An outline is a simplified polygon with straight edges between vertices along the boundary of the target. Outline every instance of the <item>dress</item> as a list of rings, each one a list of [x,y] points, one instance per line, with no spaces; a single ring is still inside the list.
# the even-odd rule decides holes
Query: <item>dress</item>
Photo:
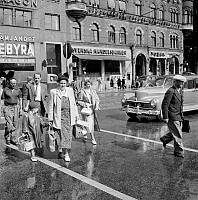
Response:
[[[64,96],[62,96],[61,101],[61,130],[59,129],[55,129],[56,136],[57,140],[57,143],[60,149],[61,148],[71,149],[72,137],[72,130],[70,114],[70,105],[69,98]]]

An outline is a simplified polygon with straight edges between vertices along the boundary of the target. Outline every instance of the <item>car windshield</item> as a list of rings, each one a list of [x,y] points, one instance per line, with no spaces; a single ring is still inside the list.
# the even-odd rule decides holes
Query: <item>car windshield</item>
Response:
[[[172,86],[173,82],[173,80],[170,76],[169,78],[163,77],[159,77],[161,78],[156,79],[155,84],[155,86],[163,86],[168,87]]]

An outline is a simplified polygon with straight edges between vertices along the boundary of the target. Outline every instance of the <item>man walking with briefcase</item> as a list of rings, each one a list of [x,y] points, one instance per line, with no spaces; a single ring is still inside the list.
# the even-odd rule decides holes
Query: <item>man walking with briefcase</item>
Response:
[[[184,153],[182,141],[182,131],[183,111],[183,93],[182,89],[185,81],[186,81],[186,77],[179,75],[175,75],[173,78],[173,86],[169,88],[165,94],[164,98],[162,102],[162,111],[164,122],[167,123],[169,131],[167,134],[160,138],[161,142],[163,143],[163,147],[166,148],[166,144],[167,144],[173,140],[174,140],[174,156],[180,157],[184,158]]]

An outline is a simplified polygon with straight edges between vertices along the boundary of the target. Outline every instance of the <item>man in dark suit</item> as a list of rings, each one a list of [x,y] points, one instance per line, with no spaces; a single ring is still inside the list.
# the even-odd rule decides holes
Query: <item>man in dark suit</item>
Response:
[[[34,75],[34,81],[33,83],[28,85],[28,87],[25,87],[23,91],[23,107],[24,111],[28,112],[29,103],[33,101],[36,102],[39,109],[39,113],[41,116],[45,116],[47,112],[48,105],[47,104],[48,93],[47,92],[47,85],[41,83],[41,74],[37,72]]]
[[[175,75],[173,78],[173,86],[169,88],[165,94],[164,98],[162,102],[162,111],[164,122],[168,124],[168,128],[170,132],[159,139],[163,142],[163,147],[165,148],[167,144],[173,140],[174,140],[174,155],[178,157],[184,157],[184,153],[182,141],[182,131],[183,111],[183,93],[182,89],[185,81],[186,81],[186,77],[179,75]]]

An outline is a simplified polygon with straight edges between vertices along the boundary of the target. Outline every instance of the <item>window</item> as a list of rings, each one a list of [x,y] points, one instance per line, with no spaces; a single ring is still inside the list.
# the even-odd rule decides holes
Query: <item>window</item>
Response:
[[[151,4],[150,7],[150,17],[152,18],[156,18],[156,8],[155,4]]]
[[[16,25],[19,26],[31,27],[32,23],[32,13],[28,11],[16,10],[15,17],[16,15]]]
[[[98,25],[94,23],[93,25],[92,23],[92,29],[91,27],[92,33],[92,37],[93,41],[98,42],[99,40],[99,30]]]
[[[164,35],[165,34],[161,33],[159,38],[160,42],[160,47],[164,47]]]
[[[119,1],[119,10],[122,11],[126,11],[126,2],[122,1]]]
[[[115,43],[115,28],[112,26],[110,26],[110,30],[108,32],[108,42]]]
[[[176,23],[178,23],[178,18],[179,14],[178,14],[177,10],[173,9],[171,11],[171,22]]]
[[[159,18],[160,20],[164,20],[164,8],[161,6],[159,10]]]
[[[119,40],[120,44],[126,44],[126,32],[125,28],[121,28],[119,34]]]
[[[142,45],[142,32],[139,30],[137,30],[136,33],[136,44],[138,45]]]
[[[140,0],[136,0],[135,5],[135,14],[139,16],[141,15],[141,4]]]
[[[13,23],[13,10],[11,9],[0,8],[0,24],[8,25],[12,25]]]
[[[153,30],[152,32],[151,37],[152,42],[152,46],[155,47],[156,47],[156,34]]]
[[[108,7],[108,9],[115,9],[115,0],[109,0],[107,1]]]
[[[76,40],[81,40],[81,27],[79,23],[75,22],[74,21],[73,30],[73,39]]]
[[[179,44],[178,37],[175,33],[175,35],[170,35],[170,45],[172,49],[179,49]]]
[[[60,17],[59,15],[49,14],[45,14],[45,28],[51,30],[60,30]]]
[[[100,4],[99,0],[89,0],[89,5],[91,5],[91,6],[99,8],[99,4]]]
[[[185,10],[183,16],[184,21],[182,22],[185,24],[192,24],[192,11]]]

